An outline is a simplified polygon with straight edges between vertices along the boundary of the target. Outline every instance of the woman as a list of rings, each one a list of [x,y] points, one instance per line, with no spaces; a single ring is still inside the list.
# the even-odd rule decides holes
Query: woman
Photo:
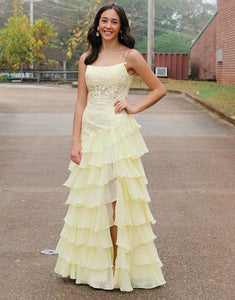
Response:
[[[134,48],[135,41],[131,33],[126,15],[122,7],[117,4],[110,3],[103,6],[98,12],[88,33],[89,50],[80,57],[79,68],[78,94],[74,117],[71,152],[70,176],[65,185],[71,188],[66,204],[70,204],[59,242],[56,249],[59,254],[55,271],[65,277],[76,279],[76,284],[85,283],[95,288],[108,289],[118,288],[123,291],[130,291],[134,288],[152,288],[166,283],[160,270],[162,265],[154,245],[155,236],[149,224],[155,222],[148,205],[150,199],[146,187],[147,182],[140,157],[148,151],[138,129],[139,127],[132,115],[142,111],[153,105],[165,95],[165,90],[159,80],[152,72],[143,58]],[[130,105],[127,100],[128,93],[133,73],[138,73],[152,90],[150,94],[136,105]]]

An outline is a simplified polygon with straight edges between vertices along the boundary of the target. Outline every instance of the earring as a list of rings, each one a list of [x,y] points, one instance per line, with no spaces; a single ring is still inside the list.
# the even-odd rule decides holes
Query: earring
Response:
[[[120,30],[120,38],[123,39],[122,30]]]
[[[98,38],[100,34],[99,31],[99,27],[97,27],[96,37],[97,36]]]

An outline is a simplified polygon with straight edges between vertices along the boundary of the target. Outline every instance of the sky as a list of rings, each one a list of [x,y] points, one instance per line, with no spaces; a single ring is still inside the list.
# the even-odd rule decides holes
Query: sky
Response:
[[[211,3],[212,4],[216,4],[216,1],[218,0],[204,0],[203,2]]]

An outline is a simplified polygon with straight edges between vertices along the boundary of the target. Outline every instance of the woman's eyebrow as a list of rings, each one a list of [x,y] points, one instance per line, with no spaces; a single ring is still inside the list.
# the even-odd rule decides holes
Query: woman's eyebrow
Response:
[[[118,19],[114,18],[113,17],[112,21],[120,21]],[[102,20],[108,20],[108,18],[106,17],[102,17]]]

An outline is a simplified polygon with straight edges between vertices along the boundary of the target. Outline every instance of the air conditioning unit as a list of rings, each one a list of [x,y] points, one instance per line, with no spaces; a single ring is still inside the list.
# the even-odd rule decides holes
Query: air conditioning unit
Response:
[[[156,67],[155,70],[155,75],[158,77],[167,77],[167,67]]]

